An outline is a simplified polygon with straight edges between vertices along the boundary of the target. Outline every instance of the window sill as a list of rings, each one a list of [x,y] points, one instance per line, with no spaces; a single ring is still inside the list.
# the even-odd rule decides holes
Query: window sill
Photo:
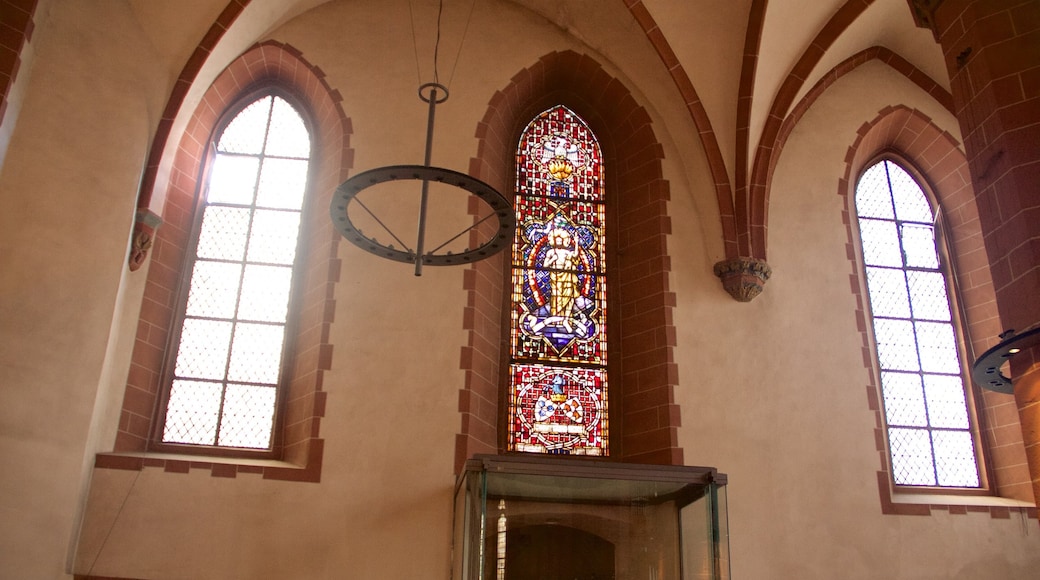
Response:
[[[1014,499],[988,495],[961,495],[934,493],[904,493],[894,492],[892,496],[892,503],[924,505],[976,506],[992,507],[1023,508],[1036,507],[1031,503]]]
[[[161,467],[167,473],[187,473],[193,469],[208,469],[213,477],[236,478],[238,474],[259,474],[265,479],[320,483],[323,440],[311,440],[307,465],[300,465],[279,460],[232,457],[203,456],[184,454],[148,452],[114,452],[100,453],[95,456],[95,468],[139,471],[147,467]]]
[[[1030,502],[990,495],[915,492],[909,493],[891,490],[887,473],[878,471],[878,480],[882,513],[897,515],[928,515],[937,510],[946,511],[954,515],[963,515],[969,513],[989,513],[993,519],[1008,519],[1014,511],[1025,517],[1038,519],[1037,506]]]

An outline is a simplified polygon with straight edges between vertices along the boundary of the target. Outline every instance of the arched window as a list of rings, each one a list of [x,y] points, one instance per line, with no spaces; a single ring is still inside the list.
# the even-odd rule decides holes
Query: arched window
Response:
[[[938,212],[933,210],[922,188],[904,168],[890,160],[883,160],[866,169],[856,187],[855,201],[883,401],[892,476],[895,485],[964,488],[980,488],[977,447],[957,326],[950,298],[947,273],[935,234]]]
[[[517,151],[516,200],[517,228],[513,245],[510,388],[508,407],[507,450],[520,452],[605,456],[609,453],[607,378],[604,170],[599,142],[586,123],[568,108],[558,105],[538,115],[523,131]]]
[[[197,213],[188,283],[183,292],[181,317],[171,361],[167,365],[166,393],[161,430],[161,443],[266,450],[271,449],[285,361],[287,329],[292,319],[290,304],[311,151],[311,136],[299,112],[287,100],[272,92],[249,101],[216,135],[208,165],[208,178]]]

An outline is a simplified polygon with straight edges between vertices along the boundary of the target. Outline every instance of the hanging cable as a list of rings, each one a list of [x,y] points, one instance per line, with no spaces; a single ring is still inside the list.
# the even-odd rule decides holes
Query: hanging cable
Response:
[[[450,89],[451,87],[456,68],[460,59],[463,46],[468,33],[468,29],[471,21],[476,1],[477,0],[473,0],[467,17],[463,33],[451,72],[446,86]]]
[[[415,25],[414,12],[412,6],[412,0],[408,0],[409,11],[412,36],[417,76],[417,81],[421,84],[422,82],[421,71],[418,48],[417,45],[417,37],[415,29]]]
[[[433,54],[433,82],[439,85],[439,49],[442,33],[442,26],[444,6],[444,0],[438,0],[438,9],[435,34],[435,42]],[[464,45],[475,8],[476,0],[472,0],[466,19],[464,28],[451,70],[446,88],[450,88]],[[418,82],[422,84],[421,64],[419,54],[414,11],[413,0],[409,0],[408,4],[417,76]]]
[[[439,46],[441,35],[441,22],[443,11],[443,7],[444,3],[443,0],[439,0],[436,28],[436,36],[433,57],[434,81],[435,84],[439,84],[438,63]]]
[[[436,105],[448,100],[449,89],[439,83],[439,50],[444,0],[438,0],[435,44],[433,54],[433,83],[422,83],[413,5],[409,0],[409,6],[416,60],[420,78],[419,98],[428,104],[427,133],[424,165],[396,165],[380,167],[360,173],[344,181],[336,190],[330,205],[330,215],[334,225],[344,238],[366,251],[390,260],[413,263],[415,276],[420,276],[423,265],[454,265],[483,260],[503,250],[512,238],[516,225],[511,203],[493,187],[467,174],[431,165],[434,118]],[[356,196],[364,190],[378,184],[398,180],[417,180],[422,182],[416,244],[414,250],[407,247],[398,236]],[[430,251],[426,251],[427,206],[430,182],[461,189],[480,200],[490,212],[482,218]],[[348,206],[355,201],[401,248],[366,235],[353,223]],[[496,232],[471,242],[477,247],[467,247],[461,251],[447,251],[447,247],[469,233],[477,232],[478,228],[489,229],[484,225],[493,219],[497,222]],[[473,12],[475,4],[473,0],[451,74],[453,78]]]

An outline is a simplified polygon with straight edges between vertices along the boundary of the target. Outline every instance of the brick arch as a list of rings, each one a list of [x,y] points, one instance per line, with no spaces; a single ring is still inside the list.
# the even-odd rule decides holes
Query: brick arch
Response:
[[[893,159],[909,170],[936,199],[941,208],[941,226],[949,243],[956,289],[969,352],[980,354],[997,342],[997,336],[1001,331],[994,290],[966,158],[955,138],[935,125],[925,113],[903,106],[892,106],[881,110],[875,119],[862,125],[847,153],[844,175],[839,181],[838,193],[846,201],[842,216],[848,235],[847,250],[851,267],[851,287],[857,301],[856,321],[862,338],[864,363],[870,375],[867,391],[870,408],[876,415],[876,438],[881,460],[879,479],[883,505],[888,513],[929,513],[928,506],[895,505],[891,502],[887,458],[881,427],[884,423],[878,378],[874,376],[868,330],[867,297],[862,295],[859,267],[856,262],[855,239],[853,232],[854,192],[859,177],[868,165],[884,157]],[[1014,398],[973,387],[983,445],[987,455],[991,487],[1001,496],[1030,501],[1032,490]]]
[[[756,151],[746,193],[736,199],[737,229],[740,255],[766,260],[768,212],[768,187],[771,168],[779,151],[778,136],[783,122],[797,94],[814,68],[824,56],[827,50],[853,21],[861,15],[874,0],[846,0],[819,32],[801,56],[780,86],[772,103],[762,131]]]
[[[523,128],[536,114],[558,103],[568,106],[587,121],[603,146],[607,183],[610,317],[608,321],[610,351],[611,457],[618,460],[663,464],[683,464],[682,450],[678,445],[679,409],[673,400],[678,374],[673,355],[676,334],[671,314],[676,298],[669,288],[670,261],[666,245],[671,226],[666,207],[671,192],[662,170],[663,149],[655,137],[650,117],[621,82],[609,75],[592,57],[571,51],[553,52],[515,75],[507,86],[494,94],[476,132],[478,151],[470,163],[469,173],[512,197],[516,146]],[[460,358],[466,381],[460,393],[461,430],[457,436],[455,469],[460,470],[466,458],[478,453],[498,453],[501,449],[503,402],[500,397],[508,356],[507,253],[473,264],[463,275],[468,298],[463,324],[469,338]]]
[[[765,168],[764,183],[756,184],[753,195],[762,198],[753,200],[752,205],[768,208],[773,174],[787,140],[803,116],[822,94],[838,80],[864,64],[876,60],[888,66],[914,83],[936,100],[942,106],[953,114],[952,95],[932,79],[898,54],[885,47],[874,46],[863,50],[841,62],[825,74],[799,101],[792,109],[781,125],[769,154],[769,162]],[[755,222],[753,230],[761,233],[763,237],[760,241],[764,258],[767,242],[764,236],[767,229],[767,221]],[[768,211],[764,209],[754,214],[756,220],[766,220]]]
[[[9,104],[10,94],[22,63],[21,58],[24,46],[30,42],[35,28],[35,16],[37,0],[6,0],[4,16],[6,21],[3,41],[0,41],[0,45],[5,51],[5,57],[0,62],[0,123],[2,123]],[[0,158],[4,157],[4,152],[0,151]]]
[[[153,195],[168,141],[170,140],[174,122],[189,92],[204,64],[227,31],[242,13],[251,0],[239,0],[228,4],[196,47],[179,74],[166,104],[151,144],[139,188],[137,204],[137,218],[134,229],[135,247],[131,249],[129,269],[134,272],[143,264],[148,252],[148,245],[155,234],[154,225],[148,222],[147,217],[149,213]]]
[[[256,45],[229,65],[209,87],[186,127],[172,164],[169,189],[149,268],[121,416],[114,451],[119,452],[147,452],[162,388],[162,365],[166,356],[167,338],[173,330],[182,266],[188,246],[207,147],[225,110],[260,87],[278,87],[292,95],[303,108],[314,142],[312,183],[301,229],[304,260],[297,275],[301,277],[296,328],[287,338],[293,346],[293,358],[285,362],[290,375],[283,394],[282,422],[275,438],[275,455],[296,467],[254,467],[191,461],[190,466],[211,468],[215,476],[232,477],[238,472],[258,472],[268,478],[317,480],[320,476],[323,441],[318,436],[325,398],[322,383],[323,372],[331,367],[331,348],[328,335],[334,307],[332,287],[339,277],[338,236],[326,214],[333,190],[346,178],[354,156],[349,142],[351,125],[340,104],[341,96],[327,84],[321,70],[307,62],[296,48],[272,41]],[[99,467],[141,468],[142,461],[110,456],[98,458]],[[164,465],[169,470],[187,470],[190,463],[148,457],[143,465]]]
[[[737,230],[737,215],[734,209],[733,188],[717,138],[706,110],[691,80],[649,10],[641,0],[623,0],[658,55],[673,81],[697,130],[704,151],[715,190],[720,216],[726,257],[736,257],[738,253]],[[756,28],[760,31],[765,9],[765,0],[755,0],[749,12],[749,31]],[[741,118],[745,107],[749,115],[751,83],[742,75],[738,114]],[[739,164],[740,151],[738,150],[737,176],[745,171]],[[743,135],[738,120],[738,144]],[[748,33],[752,36],[756,36],[754,53],[757,53],[757,33]],[[745,47],[745,66],[749,55]]]

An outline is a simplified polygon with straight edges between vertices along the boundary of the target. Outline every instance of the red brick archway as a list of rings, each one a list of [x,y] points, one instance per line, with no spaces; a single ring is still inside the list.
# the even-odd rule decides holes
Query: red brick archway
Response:
[[[354,159],[349,143],[351,126],[340,105],[341,95],[326,84],[323,73],[305,60],[293,47],[272,41],[256,45],[233,62],[210,86],[187,126],[173,162],[162,225],[158,230],[147,280],[114,452],[146,452],[162,381],[161,370],[173,322],[178,283],[191,228],[202,163],[206,156],[206,147],[222,113],[239,98],[261,86],[278,86],[294,95],[306,109],[314,130],[316,174],[308,209],[303,218],[304,245],[300,318],[292,339],[294,355],[284,401],[280,434],[276,439],[276,454],[293,467],[262,467],[167,459],[106,455],[98,456],[97,466],[136,469],[146,466],[161,466],[170,471],[186,471],[191,467],[210,468],[215,476],[233,477],[240,472],[262,473],[268,478],[316,481],[320,478],[323,441],[318,438],[320,419],[324,415],[325,395],[321,385],[324,371],[330,369],[332,348],[328,341],[334,309],[332,287],[338,279],[340,262],[337,256],[338,236],[326,214],[333,190],[345,179]]]
[[[994,289],[984,245],[967,161],[955,138],[932,123],[931,119],[916,109],[900,106],[883,108],[875,119],[861,126],[846,156],[845,172],[838,189],[846,204],[842,217],[848,232],[847,252],[852,266],[851,287],[857,298],[857,324],[862,336],[864,362],[871,376],[867,391],[870,408],[877,416],[877,444],[882,467],[879,477],[883,503],[887,513],[930,513],[927,505],[898,505],[891,502],[887,462],[882,430],[883,423],[878,377],[874,376],[868,333],[867,298],[862,295],[859,268],[856,264],[852,226],[853,194],[857,180],[864,169],[881,154],[890,153],[905,162],[937,199],[942,209],[942,225],[950,245],[957,289],[971,351],[981,353],[995,344],[1001,331]],[[974,388],[980,427],[994,491],[1001,496],[1031,502],[1032,492],[1016,405],[1013,397]]]
[[[666,208],[670,193],[662,172],[663,147],[656,140],[649,115],[622,83],[605,72],[593,58],[571,51],[553,52],[516,74],[508,85],[494,95],[477,129],[478,151],[470,166],[470,173],[504,192],[511,192],[516,143],[524,126],[533,116],[555,104],[565,104],[584,118],[600,139],[606,161],[608,210],[612,216],[608,244],[612,317],[608,322],[610,345],[611,446],[613,459],[644,463],[683,464],[682,450],[678,445],[679,409],[673,400],[678,374],[673,355],[676,334],[671,314],[676,298],[669,288],[670,261],[665,243],[671,227]],[[508,357],[505,256],[501,255],[472,265],[464,277],[468,300],[463,323],[470,339],[462,351],[461,366],[466,376],[459,403],[462,423],[456,446],[456,471],[472,454],[500,452],[503,364]]]

